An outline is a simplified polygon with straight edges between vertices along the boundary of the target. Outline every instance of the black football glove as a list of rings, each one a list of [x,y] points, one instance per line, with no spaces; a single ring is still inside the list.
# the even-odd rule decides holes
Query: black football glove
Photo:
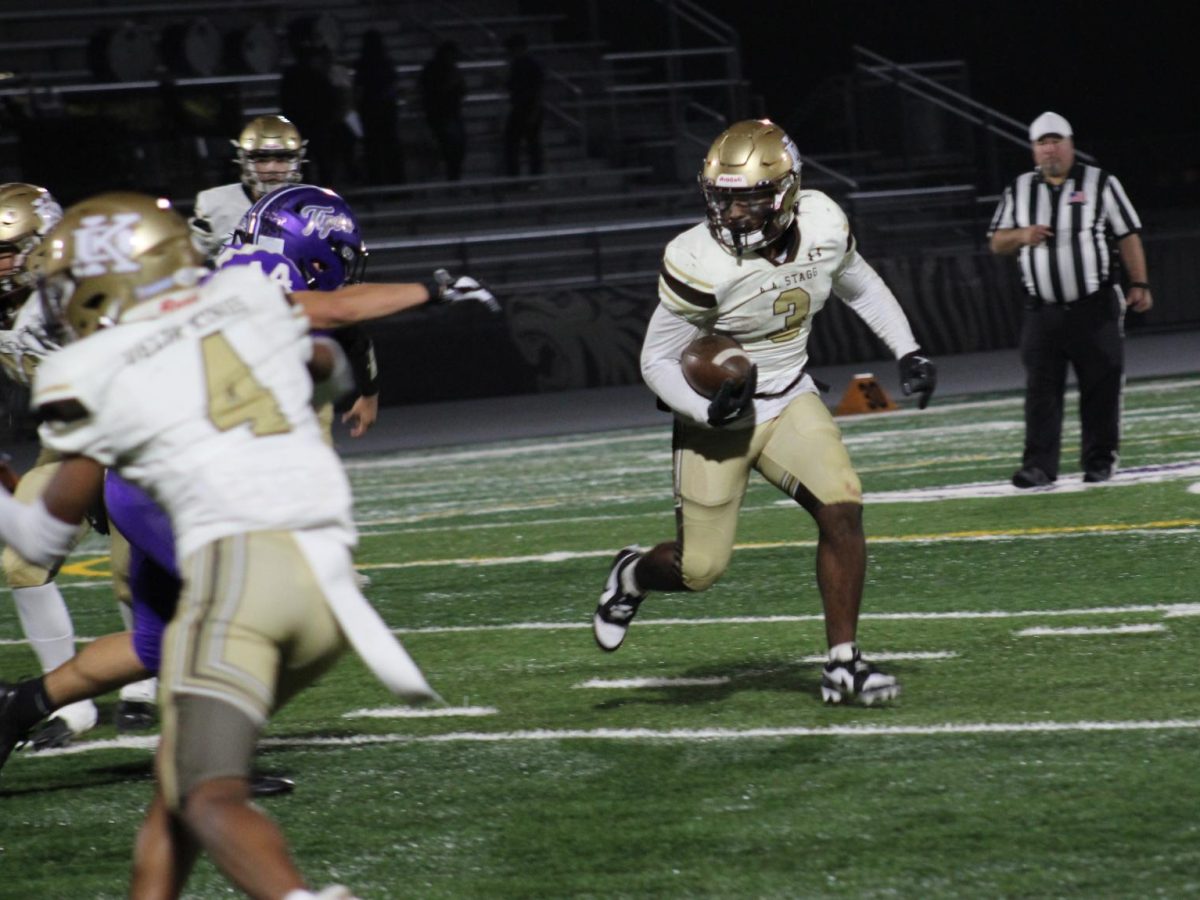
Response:
[[[937,385],[937,366],[919,350],[904,355],[899,360],[899,372],[902,392],[905,396],[918,395],[918,409],[926,409]]]
[[[750,409],[757,386],[757,365],[752,365],[746,378],[739,387],[732,378],[726,379],[710,402],[708,409],[708,423],[713,427],[722,427],[738,419]]]
[[[439,269],[434,272],[434,281],[426,286],[432,303],[455,303],[465,301],[481,302],[490,312],[499,313],[501,309],[499,302],[491,291],[469,276],[452,276],[444,269]]]

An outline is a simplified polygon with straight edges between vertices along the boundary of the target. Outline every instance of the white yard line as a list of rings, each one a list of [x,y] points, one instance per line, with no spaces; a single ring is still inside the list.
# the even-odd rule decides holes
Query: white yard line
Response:
[[[362,709],[344,713],[342,718],[409,718],[474,717],[488,716],[497,714],[498,710],[493,707],[463,707],[435,708],[388,707],[384,708]]]
[[[1170,618],[1200,615],[1200,604],[1138,604],[1121,606],[1035,610],[966,610],[935,612],[862,613],[860,620],[903,621],[908,620],[917,621],[1076,617],[1150,613]],[[577,622],[523,622],[481,625],[432,626],[392,628],[397,635],[524,631],[580,630],[592,628],[590,621]],[[825,621],[823,614],[802,615],[740,616],[696,618],[638,618],[639,628],[650,626],[750,625],[788,624]],[[885,659],[932,659],[936,656],[916,654],[909,655],[897,654]],[[2,639],[0,646],[11,646],[27,644],[25,639]],[[95,640],[93,636],[77,636],[76,643],[83,644]],[[804,661],[822,661],[819,656]]]
[[[582,689],[630,689],[716,686],[728,683],[732,680],[730,676],[710,676],[708,677],[651,677],[612,679],[592,679],[573,686]]]
[[[295,749],[400,744],[491,743],[572,741],[577,740],[703,742],[815,737],[854,737],[995,735],[1165,731],[1172,730],[1194,731],[1200,729],[1200,719],[1167,719],[1169,720],[1044,722],[949,723],[929,725],[837,725],[821,727],[790,726],[737,729],[710,728],[698,729],[603,728],[595,729],[548,729],[488,732],[458,732],[430,735],[383,734],[342,737],[296,737],[264,738],[259,746]],[[154,750],[158,742],[157,735],[81,742],[62,748],[15,754],[19,761],[109,750]]]
[[[1162,623],[1146,624],[1089,627],[1085,626],[1067,627],[1033,627],[1017,631],[1015,636],[1024,637],[1104,635],[1135,634],[1164,632],[1168,630]]]

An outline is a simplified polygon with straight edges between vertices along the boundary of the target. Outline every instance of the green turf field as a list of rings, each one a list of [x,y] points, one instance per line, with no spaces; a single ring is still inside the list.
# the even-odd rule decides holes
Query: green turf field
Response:
[[[823,628],[813,569],[815,529],[806,514],[760,481],[751,486],[728,576],[705,595],[652,595],[617,654],[597,651],[588,625],[613,552],[628,543],[652,544],[672,534],[669,427],[637,430],[355,459],[350,463],[362,536],[358,561],[373,580],[367,591],[450,706],[436,716],[408,717],[353,657],[279,715],[263,740],[261,766],[297,779],[296,793],[263,803],[281,821],[312,884],[347,883],[363,897],[541,897],[1181,897],[1200,892],[1200,492],[1200,379],[1132,383],[1127,393],[1122,471],[1111,484],[1079,484],[1076,409],[1069,406],[1063,477],[1054,490],[1020,494],[1007,485],[1023,440],[1019,395],[943,400],[930,409],[843,419],[843,433],[865,483],[870,563],[859,642],[904,684],[900,700],[887,708],[825,708],[818,687]],[[124,897],[131,843],[152,786],[150,738],[122,739],[106,724],[66,751],[15,753],[0,777],[0,897]],[[116,630],[120,623],[104,580],[104,544],[91,539],[70,561],[66,592],[81,636]],[[10,680],[35,670],[9,602],[0,603],[0,673]],[[187,897],[216,898],[232,893],[206,862],[194,874]]]

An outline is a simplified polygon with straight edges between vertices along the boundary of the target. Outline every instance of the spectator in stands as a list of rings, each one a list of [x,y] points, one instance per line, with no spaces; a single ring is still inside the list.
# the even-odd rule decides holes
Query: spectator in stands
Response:
[[[290,35],[294,61],[282,71],[280,86],[280,105],[283,116],[293,122],[307,140],[308,177],[313,183],[336,186],[337,156],[339,152],[340,130],[344,127],[341,95],[331,76],[333,52],[326,44],[303,32]]]
[[[437,144],[445,169],[446,179],[454,181],[461,177],[466,145],[462,106],[466,90],[465,80],[457,64],[460,52],[456,42],[448,40],[439,44],[430,60],[425,63],[419,77],[419,92],[427,123]]]
[[[544,171],[541,133],[543,118],[543,98],[545,75],[542,65],[530,54],[526,35],[517,34],[510,37],[505,44],[509,57],[508,91],[510,98],[510,106],[504,136],[505,167],[508,174],[514,176],[521,175],[521,153],[522,145],[528,157],[530,174],[539,175]]]
[[[354,77],[355,96],[362,130],[366,180],[372,184],[399,183],[405,181],[405,164],[403,148],[398,132],[397,109],[397,82],[395,66],[388,53],[382,33],[375,28],[364,33],[361,53],[355,66]]]
[[[1123,337],[1124,309],[1145,312],[1153,306],[1138,216],[1115,175],[1076,161],[1071,126],[1063,116],[1047,111],[1035,119],[1028,130],[1036,169],[1019,175],[1004,191],[989,229],[990,249],[998,255],[1016,255],[1027,296],[1019,348],[1026,372],[1025,439],[1022,466],[1011,479],[1021,489],[1048,486],[1056,480],[1059,469],[1067,364],[1074,368],[1080,391],[1081,463],[1085,483],[1110,480],[1118,461],[1122,386],[1124,378]],[[1127,298],[1118,284],[1107,241],[1116,239],[1119,256],[1129,278]]]

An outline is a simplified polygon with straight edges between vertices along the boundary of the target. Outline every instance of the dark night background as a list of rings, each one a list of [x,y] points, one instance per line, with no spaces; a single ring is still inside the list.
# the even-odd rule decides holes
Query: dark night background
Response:
[[[791,130],[803,153],[821,154],[823,136],[810,130],[799,111],[816,107],[813,96],[853,69],[852,47],[858,44],[899,63],[962,60],[967,66],[971,97],[1025,123],[1047,108],[1062,113],[1074,126],[1077,146],[1114,170],[1128,186],[1154,192],[1156,201],[1170,200],[1177,188],[1179,203],[1200,202],[1200,56],[1193,28],[1185,24],[1185,6],[1156,0],[1136,4],[1077,0],[1010,0],[1001,4],[964,0],[839,0],[819,3],[808,0],[694,0],[739,32],[744,73],[763,102],[762,109]],[[665,39],[656,4],[597,0],[611,39],[635,49],[661,48]],[[559,0],[524,0],[522,6],[543,11],[570,9],[579,15],[586,3],[564,4]]]

